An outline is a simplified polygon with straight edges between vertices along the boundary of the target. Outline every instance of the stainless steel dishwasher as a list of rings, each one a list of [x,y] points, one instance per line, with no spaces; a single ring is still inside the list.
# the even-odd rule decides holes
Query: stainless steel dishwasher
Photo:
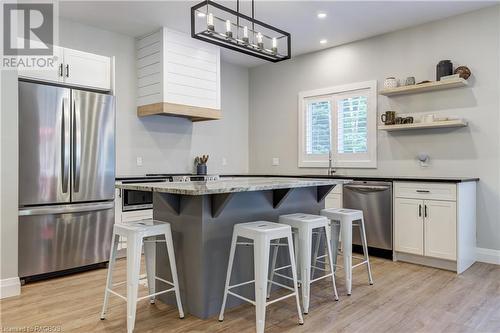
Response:
[[[392,258],[392,251],[393,247],[392,240],[393,229],[392,216],[392,182],[378,181],[354,181],[343,186],[343,207],[362,210],[364,215],[368,246],[370,254],[379,255]],[[353,244],[361,245],[359,233],[355,231],[353,234]]]

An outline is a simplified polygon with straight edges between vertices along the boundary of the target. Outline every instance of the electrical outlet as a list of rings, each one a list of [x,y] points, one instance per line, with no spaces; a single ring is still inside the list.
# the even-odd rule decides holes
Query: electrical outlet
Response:
[[[273,157],[272,160],[272,166],[278,166],[280,165],[280,161],[278,157]]]
[[[143,165],[143,161],[142,157],[138,156],[136,159],[136,164],[137,166],[141,166]]]
[[[222,166],[226,166],[227,164],[227,160],[224,156],[222,159]]]

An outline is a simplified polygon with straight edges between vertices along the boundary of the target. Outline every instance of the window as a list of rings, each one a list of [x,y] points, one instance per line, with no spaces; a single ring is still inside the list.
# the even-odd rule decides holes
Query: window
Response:
[[[376,81],[365,82],[304,92],[299,93],[299,167],[327,167],[330,153],[332,157],[334,167],[348,167],[371,168],[376,167]]]

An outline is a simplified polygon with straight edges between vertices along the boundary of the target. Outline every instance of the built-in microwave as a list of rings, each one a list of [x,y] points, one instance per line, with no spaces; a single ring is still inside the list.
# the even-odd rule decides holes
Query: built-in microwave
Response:
[[[139,210],[152,209],[153,205],[153,193],[149,191],[140,191],[136,190],[122,189],[122,211],[132,211]]]
[[[153,205],[153,193],[150,191],[145,191],[126,189],[121,189],[121,199],[122,203],[121,206],[122,212],[134,211],[152,209]],[[158,179],[154,180],[148,179],[150,180],[144,180],[122,181],[123,184],[130,183],[139,183],[164,182],[168,180],[164,179]]]

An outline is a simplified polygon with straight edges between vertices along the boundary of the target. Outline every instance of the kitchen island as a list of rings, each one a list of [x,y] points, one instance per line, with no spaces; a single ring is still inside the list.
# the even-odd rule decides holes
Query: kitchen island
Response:
[[[311,179],[268,177],[236,177],[207,182],[130,183],[117,185],[118,188],[153,192],[153,219],[170,222],[172,229],[181,294],[185,311],[200,318],[207,318],[218,313],[221,306],[233,227],[237,223],[263,220],[277,222],[280,215],[300,212],[304,213],[317,214],[324,206],[324,200],[327,195],[336,185],[351,182],[345,179]],[[253,279],[253,251],[250,247],[237,249],[233,271],[233,281],[245,282]],[[157,276],[171,279],[165,247],[158,244],[156,252],[156,266]],[[253,300],[253,284],[241,287],[240,292]],[[176,304],[173,295],[163,294],[159,299],[170,304]],[[227,308],[239,305],[242,301],[233,297],[228,297]],[[157,282],[157,290],[167,288],[162,282]]]

